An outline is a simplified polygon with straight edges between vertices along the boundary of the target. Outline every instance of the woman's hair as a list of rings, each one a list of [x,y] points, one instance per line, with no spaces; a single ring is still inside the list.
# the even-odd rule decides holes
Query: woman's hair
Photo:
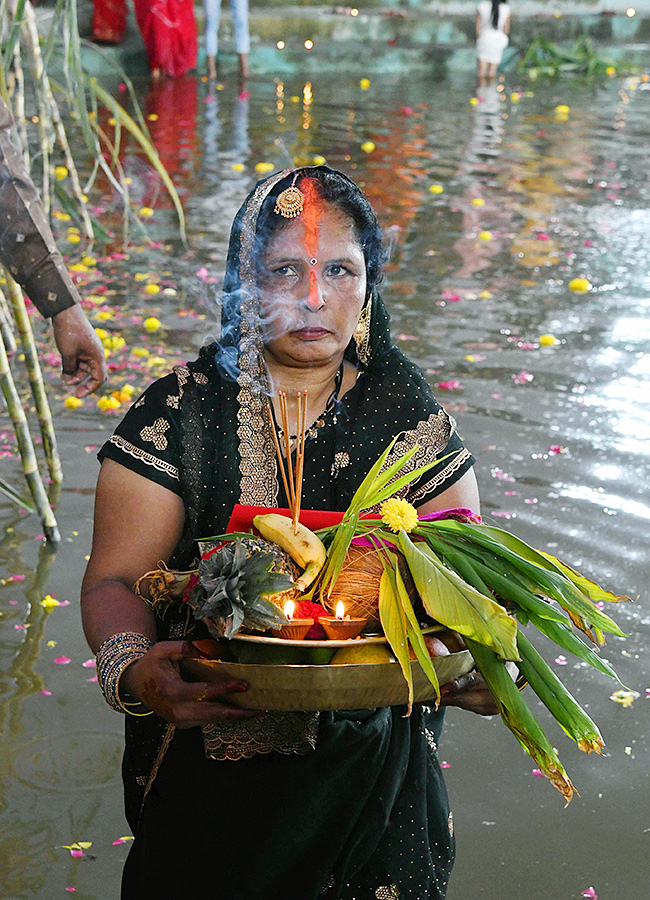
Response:
[[[498,29],[499,13],[499,7],[501,3],[507,2],[507,0],[492,0],[492,7],[491,16],[492,26],[494,29]]]
[[[364,254],[368,292],[382,280],[385,257],[382,245],[381,229],[371,205],[357,185],[343,174],[323,166],[302,168],[291,174],[276,184],[263,203],[258,216],[255,239],[255,255],[259,260],[272,236],[276,234],[291,220],[275,213],[275,203],[279,194],[294,183],[300,188],[308,178],[313,184],[319,199],[332,204],[352,220],[357,238]]]

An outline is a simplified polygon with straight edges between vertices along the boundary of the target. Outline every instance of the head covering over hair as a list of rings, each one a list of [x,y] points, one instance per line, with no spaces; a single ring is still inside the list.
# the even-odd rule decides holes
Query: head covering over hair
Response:
[[[188,515],[186,521],[186,536],[188,540],[225,530],[234,503],[275,507],[281,492],[267,407],[269,392],[260,325],[255,249],[261,210],[298,177],[336,177],[358,189],[345,175],[323,166],[281,171],[258,183],[238,212],[232,228],[224,282],[220,341],[203,349],[198,360],[184,369],[181,405],[183,428],[181,479]],[[366,302],[371,302],[369,352],[354,388],[345,395],[335,417],[331,470],[327,474],[332,487],[328,498],[311,491],[310,465],[314,464],[307,445],[303,508],[329,508],[345,510],[366,472],[396,435],[401,434],[387,465],[417,443],[421,451],[412,459],[412,468],[434,460],[447,451],[444,462],[430,471],[408,496],[421,504],[459,478],[474,462],[457,437],[453,420],[439,407],[422,372],[391,342],[389,317],[377,288],[373,286]],[[345,354],[356,361],[353,341]]]

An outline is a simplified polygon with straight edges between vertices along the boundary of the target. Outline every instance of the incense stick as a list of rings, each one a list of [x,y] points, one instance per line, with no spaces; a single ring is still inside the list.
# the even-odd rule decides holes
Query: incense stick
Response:
[[[267,402],[267,410],[271,426],[271,431],[276,451],[278,463],[278,468],[280,469],[285,491],[288,499],[290,497],[290,493],[281,450],[276,431],[271,404]]]
[[[284,459],[276,430],[271,404],[267,402],[267,411],[271,427],[272,435],[283,483],[292,517],[294,533],[298,534],[298,522],[300,514],[304,461],[307,402],[308,391],[297,392],[296,431],[296,461],[295,470],[292,464],[288,416],[287,396],[285,392],[279,392],[279,398],[281,426],[283,433],[285,454]]]

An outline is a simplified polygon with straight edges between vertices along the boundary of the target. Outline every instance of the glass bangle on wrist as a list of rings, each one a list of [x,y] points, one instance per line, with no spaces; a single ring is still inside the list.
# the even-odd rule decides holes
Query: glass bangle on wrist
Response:
[[[99,647],[96,657],[98,681],[107,702],[115,711],[137,716],[144,716],[153,713],[145,704],[127,694],[120,697],[119,684],[121,677],[130,664],[143,657],[153,644],[145,635],[135,632],[123,632],[111,636]]]

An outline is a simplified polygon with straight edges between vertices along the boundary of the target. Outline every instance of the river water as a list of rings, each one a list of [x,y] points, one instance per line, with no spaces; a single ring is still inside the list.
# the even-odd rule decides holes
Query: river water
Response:
[[[147,165],[128,144],[122,156],[136,206],[156,209],[145,221],[155,244],[146,246],[135,231],[129,251],[96,252],[76,270],[92,321],[113,337],[111,391],[130,383],[139,389],[178,360],[190,357],[216,327],[218,291],[231,219],[255,179],[255,164],[309,163],[319,154],[360,181],[375,206],[393,252],[383,292],[391,311],[396,342],[421,365],[476,456],[485,519],[560,557],[603,585],[635,599],[612,610],[629,638],[609,640],[604,651],[629,691],[627,706],[610,699],[619,685],[581,664],[554,657],[559,674],[601,727],[607,745],[603,757],[585,756],[539,711],[580,795],[565,810],[561,796],[541,777],[502,723],[451,710],[441,748],[455,819],[459,855],[447,898],[505,900],[643,900],[648,896],[650,835],[648,724],[650,707],[648,544],[650,509],[650,187],[646,156],[650,84],[618,77],[593,86],[570,81],[522,86],[515,77],[474,104],[471,79],[375,78],[365,91],[356,79],[329,77],[253,80],[245,97],[231,83],[214,90],[192,77],[139,89],[153,139],[180,190],[187,215],[189,250],[174,238],[174,213]],[[90,544],[97,447],[110,433],[121,410],[101,411],[92,400],[75,410],[65,409],[45,329],[35,321],[45,360],[65,478],[56,510],[63,539],[55,553],[41,543],[39,520],[2,501],[0,551],[0,897],[49,900],[71,894],[91,900],[115,898],[130,833],[122,815],[119,773],[122,721],[102,702],[78,616],[78,590]],[[3,476],[24,491],[8,421],[0,419]],[[117,228],[116,200],[109,190],[90,199],[101,220]],[[66,240],[69,223],[55,222],[72,264],[88,253]],[[578,294],[568,287],[574,278],[587,279],[592,290]],[[154,316],[163,324],[158,332],[146,332],[142,320]],[[180,823],[179,840],[192,841],[192,822]],[[48,594],[62,604],[48,612],[40,603]]]

